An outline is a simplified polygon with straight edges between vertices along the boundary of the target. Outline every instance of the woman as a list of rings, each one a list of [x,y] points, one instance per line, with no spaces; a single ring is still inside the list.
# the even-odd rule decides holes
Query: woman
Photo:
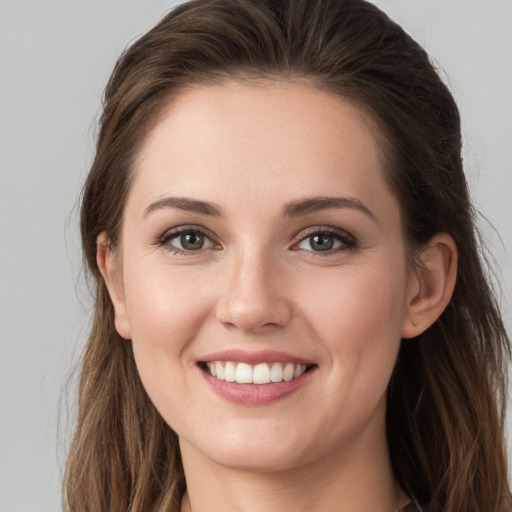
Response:
[[[84,254],[97,284],[95,319],[82,364],[78,425],[69,456],[65,487],[65,508],[72,511],[333,510],[505,511],[511,509],[503,437],[503,402],[509,342],[479,259],[471,207],[462,168],[460,126],[456,104],[420,47],[373,5],[359,0],[281,1],[196,0],[179,6],[121,56],[107,87],[95,160],[84,189],[81,223]]]

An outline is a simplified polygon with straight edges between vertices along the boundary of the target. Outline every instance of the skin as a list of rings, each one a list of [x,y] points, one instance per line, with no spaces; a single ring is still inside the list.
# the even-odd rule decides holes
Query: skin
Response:
[[[121,242],[111,251],[105,233],[98,238],[98,263],[107,283],[116,311],[116,328],[124,338],[131,339],[140,376],[153,403],[179,437],[188,489],[181,510],[206,511],[395,511],[409,502],[393,478],[385,436],[386,391],[402,337],[414,337],[434,322],[449,301],[455,280],[456,250],[450,236],[440,233],[422,253],[423,267],[416,269],[407,265],[399,204],[384,178],[383,163],[376,124],[358,108],[340,98],[305,85],[264,81],[252,84],[235,82],[186,90],[169,104],[144,144],[135,165],[135,177],[125,206]],[[251,351],[279,350],[316,364],[304,384],[287,397],[265,405],[236,405],[215,394],[207,383],[198,364],[207,354],[228,349]],[[349,203],[285,216],[282,211],[306,198],[349,197]],[[179,225],[206,231],[203,249],[182,253],[178,234],[167,234]],[[170,205],[169,197],[187,198],[213,204],[220,210],[215,216]],[[333,250],[315,252],[310,236],[328,227],[338,229]]]

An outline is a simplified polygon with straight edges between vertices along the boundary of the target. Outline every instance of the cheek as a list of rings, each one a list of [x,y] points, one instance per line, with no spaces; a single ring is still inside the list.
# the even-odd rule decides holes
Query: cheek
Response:
[[[130,272],[125,281],[125,289],[126,303],[132,335],[132,343],[136,364],[145,388],[155,405],[160,410],[160,405],[165,404],[172,409],[170,402],[181,395],[179,386],[185,385],[187,372],[183,371],[185,365],[193,365],[193,360],[187,354],[192,341],[196,336],[208,312],[204,298],[204,281],[200,279],[189,279],[187,272],[172,272],[167,265],[158,265]],[[178,392],[169,394],[169,388]]]
[[[195,373],[190,371],[195,364],[194,360],[190,356],[190,348],[209,311],[205,304],[204,279],[190,279],[190,275],[185,271],[172,271],[166,264],[140,269],[131,273],[125,283],[125,291],[132,334],[132,344],[136,365],[143,385],[153,404],[168,424],[174,429],[181,432],[192,422],[197,422],[197,416],[192,414],[199,406],[194,395],[189,392],[192,385],[190,376]],[[188,396],[188,408],[183,407],[183,396]]]
[[[195,330],[199,327],[202,317],[207,313],[204,308],[204,283],[200,276],[193,279],[185,272],[172,272],[168,265],[152,265],[147,268],[132,269],[125,281],[125,291],[127,311],[134,340],[143,340],[145,344],[157,346],[161,344],[168,348],[170,344],[177,346],[181,345],[194,334]]]
[[[355,387],[373,384],[379,389],[386,386],[394,366],[401,338],[401,328],[404,314],[405,294],[405,284],[404,265],[388,263],[387,265],[379,264],[364,266],[340,268],[336,277],[330,275],[321,281],[317,280],[302,291],[305,315],[316,339],[321,340],[330,359],[331,374],[341,382],[351,381]]]

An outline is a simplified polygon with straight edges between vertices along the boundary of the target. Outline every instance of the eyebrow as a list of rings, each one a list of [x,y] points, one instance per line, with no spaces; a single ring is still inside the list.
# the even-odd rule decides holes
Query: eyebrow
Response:
[[[377,222],[377,218],[369,208],[364,205],[361,201],[355,198],[341,196],[343,197],[316,197],[303,199],[290,202],[283,209],[283,216],[288,217],[298,217],[322,210],[333,208],[346,208],[358,210]],[[152,203],[145,209],[143,217],[147,217],[154,211],[165,208],[175,208],[186,211],[212,216],[222,216],[222,209],[216,204],[193,199],[185,197],[168,196]]]
[[[189,198],[185,197],[180,197],[168,196],[152,203],[145,209],[143,217],[146,217],[156,210],[167,208],[175,208],[186,211],[193,212],[205,215],[216,216],[221,216],[222,212],[221,208],[215,204]]]
[[[301,200],[293,201],[285,206],[283,213],[284,216],[295,217],[306,215],[310,213],[332,208],[347,208],[357,210],[365,214],[377,223],[377,219],[374,213],[358,199],[351,197],[346,197],[318,197],[308,198]]]

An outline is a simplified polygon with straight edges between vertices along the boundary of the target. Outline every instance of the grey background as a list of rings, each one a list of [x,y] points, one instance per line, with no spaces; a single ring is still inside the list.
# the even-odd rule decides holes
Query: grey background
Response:
[[[100,0],[79,2],[68,0],[0,0],[0,407],[0,512],[60,511],[60,481],[68,435],[67,416],[73,409],[73,399],[67,402],[63,390],[73,364],[77,359],[88,330],[89,301],[81,278],[76,208],[80,187],[91,161],[101,94],[115,60],[126,44],[151,27],[174,2],[167,0]],[[510,150],[512,143],[512,0],[374,0],[377,4],[403,25],[437,60],[461,108],[464,133],[466,170],[476,206],[495,227],[497,233],[483,222],[484,237],[501,271],[504,310],[508,328],[512,327],[512,234],[511,205],[512,180]]]

